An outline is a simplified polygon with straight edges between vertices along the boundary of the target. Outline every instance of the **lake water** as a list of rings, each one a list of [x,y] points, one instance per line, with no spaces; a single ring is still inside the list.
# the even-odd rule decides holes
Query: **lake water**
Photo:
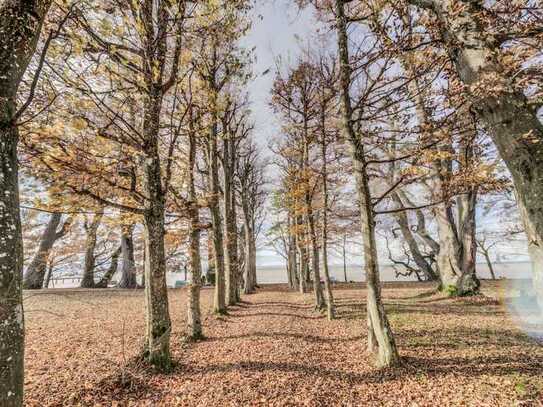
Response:
[[[531,278],[532,266],[530,262],[513,262],[507,263],[497,263],[493,264],[494,271],[497,278],[522,279],[527,279]],[[257,269],[257,278],[259,283],[287,283],[288,281],[285,267],[275,266],[261,267]],[[382,281],[416,281],[416,277],[405,277],[401,276],[397,277],[393,267],[389,265],[383,265],[380,269],[380,276]],[[351,281],[360,282],[365,281],[365,277],[362,265],[348,265],[346,269],[347,281]],[[332,265],[330,268],[330,275],[338,281],[345,281],[345,275],[343,266]],[[479,278],[490,279],[491,275],[486,264],[486,263],[477,264],[477,274]]]
[[[492,264],[497,278],[518,279],[531,279],[531,274],[532,266],[530,262],[502,262]],[[257,266],[257,280],[259,284],[282,283],[288,283],[285,267],[279,266]],[[382,281],[416,281],[416,277],[405,277],[401,276],[397,277],[393,268],[389,265],[382,265],[380,271],[380,276]],[[362,265],[348,265],[346,269],[347,281],[361,282],[365,281],[365,277]],[[81,281],[77,277],[54,281],[50,288],[65,288],[78,287]],[[345,281],[345,275],[343,266],[333,265],[330,268],[331,277],[339,281]],[[183,281],[185,277],[184,273],[167,273],[167,285],[174,288],[176,282]],[[487,279],[492,278],[485,263],[477,264],[477,274],[480,278]]]

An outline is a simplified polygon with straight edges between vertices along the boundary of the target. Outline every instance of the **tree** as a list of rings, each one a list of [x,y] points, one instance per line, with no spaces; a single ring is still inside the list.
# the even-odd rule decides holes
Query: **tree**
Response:
[[[201,234],[200,213],[196,191],[195,173],[196,169],[198,147],[197,136],[194,126],[195,120],[193,106],[189,107],[189,149],[188,160],[189,164],[188,173],[188,183],[190,208],[189,212],[190,220],[189,245],[191,280],[189,287],[189,291],[187,309],[187,337],[193,340],[198,340],[203,338],[200,303],[200,291],[202,282],[201,269],[200,234]]]
[[[118,260],[120,255],[122,251],[122,246],[120,245],[111,255],[109,267],[97,283],[94,284],[94,288],[107,288],[113,276],[116,272],[118,267]]]
[[[542,192],[543,170],[543,126],[537,114],[540,105],[539,92],[533,92],[535,98],[528,97],[524,91],[532,84],[540,71],[538,64],[526,70],[525,65],[540,48],[541,32],[540,10],[528,15],[524,13],[524,2],[518,2],[511,8],[510,2],[498,1],[487,6],[483,1],[419,0],[408,0],[409,3],[429,12],[432,17],[428,29],[440,39],[476,112],[486,127],[511,173],[528,238],[530,252],[534,266],[534,283],[539,301],[543,304],[543,210]],[[505,8],[509,11],[505,14],[493,12]]]
[[[57,60],[50,63],[52,75],[57,79],[49,85],[63,89],[64,95],[52,120],[41,124],[42,128],[30,128],[27,144],[33,155],[36,165],[42,168],[47,182],[58,184],[78,195],[89,197],[102,205],[139,216],[143,223],[145,250],[144,272],[146,307],[146,338],[143,355],[152,364],[161,369],[168,369],[171,365],[169,343],[171,329],[166,288],[165,218],[173,178],[182,176],[183,170],[173,167],[174,157],[178,152],[179,126],[187,110],[177,104],[175,96],[186,72],[180,64],[186,37],[186,17],[194,12],[189,1],[147,1],[127,2],[123,0],[106,0],[97,4],[82,2],[65,40],[66,46],[58,51]],[[65,122],[72,123],[67,130]],[[64,114],[69,120],[62,120]]]
[[[265,198],[263,187],[265,182],[264,175],[264,164],[259,157],[257,148],[252,140],[248,139],[244,144],[239,158],[237,162],[237,179],[243,219],[244,245],[244,293],[249,294],[254,292],[257,284],[256,267],[256,242],[260,230],[261,224],[263,205]]]
[[[58,230],[58,228],[62,219],[62,213],[56,212],[50,215],[49,220],[43,232],[39,246],[31,262],[26,271],[23,286],[26,289],[39,289],[45,287],[44,280],[49,256],[55,242],[63,237],[68,232],[71,222],[71,218],[66,219]]]
[[[352,69],[350,64],[347,29],[347,19],[345,13],[345,5],[343,0],[335,0],[335,14],[338,42],[340,73],[340,86],[342,110],[342,130],[345,138],[350,146],[350,151],[355,175],[360,208],[361,225],[364,248],[367,289],[368,293],[367,302],[369,335],[368,346],[370,351],[375,352],[373,348],[377,346],[377,363],[381,366],[392,366],[399,363],[399,357],[396,346],[382,302],[381,298],[377,258],[377,251],[375,239],[375,223],[367,170],[367,162],[362,142],[355,133],[353,127],[353,113],[350,95]]]
[[[136,269],[133,234],[134,224],[125,225],[124,223],[121,227],[121,245],[120,245],[122,257],[121,276],[118,285],[119,288],[128,289],[132,289],[137,288]]]
[[[19,0],[8,0],[0,4],[0,188],[3,192],[0,197],[0,284],[0,306],[2,310],[0,325],[0,358],[2,366],[0,370],[0,404],[7,406],[22,406],[24,374],[24,322],[22,298],[22,282],[23,254],[19,204],[17,145],[19,140],[18,121],[25,103],[18,110],[17,100],[22,79],[35,52],[45,18],[51,4],[48,0],[23,1]]]
[[[496,276],[493,265],[491,260],[490,253],[491,249],[497,245],[497,241],[492,242],[491,240],[490,243],[488,237],[485,233],[481,235],[476,238],[477,247],[478,251],[483,255],[487,264],[492,279],[495,280]]]
[[[237,256],[238,248],[237,205],[237,197],[235,185],[235,173],[236,161],[239,156],[239,148],[240,144],[252,130],[253,126],[248,123],[247,101],[245,98],[238,101],[235,94],[227,99],[227,105],[221,118],[224,135],[223,135],[221,160],[223,184],[223,216],[225,225],[224,236],[225,268],[225,296],[227,300],[227,305],[235,305],[239,300],[239,285],[240,275],[239,264]]]
[[[86,233],[85,252],[83,276],[81,282],[81,288],[95,288],[95,284],[94,273],[96,265],[95,249],[97,242],[97,237],[98,229],[101,223],[103,215],[103,210],[101,207],[93,217],[92,221],[85,220],[84,226]]]

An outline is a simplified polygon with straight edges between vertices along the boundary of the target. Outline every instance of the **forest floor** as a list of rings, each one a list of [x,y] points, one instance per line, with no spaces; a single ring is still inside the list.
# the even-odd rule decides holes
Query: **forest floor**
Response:
[[[27,406],[129,406],[133,405],[158,406],[231,406],[305,405],[310,406],[443,406],[454,405],[483,406],[543,405],[543,346],[520,330],[508,310],[506,282],[484,283],[482,296],[463,299],[445,299],[424,284],[391,285],[382,291],[404,365],[399,368],[377,370],[366,353],[364,291],[361,287],[345,286],[335,290],[339,318],[331,322],[313,310],[310,293],[303,296],[278,286],[263,287],[258,293],[244,297],[242,304],[231,308],[228,316],[218,317],[211,314],[212,289],[202,290],[202,303],[206,341],[189,344],[183,341],[186,311],[186,294],[184,289],[170,290],[170,309],[173,325],[171,347],[176,364],[170,374],[152,374],[134,358],[141,347],[144,330],[144,300],[142,291],[102,290],[88,291],[51,289],[39,294],[24,292],[27,330],[25,400]]]

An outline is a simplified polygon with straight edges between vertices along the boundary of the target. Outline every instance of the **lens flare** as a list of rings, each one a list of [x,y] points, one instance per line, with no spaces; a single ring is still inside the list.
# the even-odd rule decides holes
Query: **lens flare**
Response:
[[[511,279],[507,280],[506,287],[505,298],[508,310],[514,322],[522,331],[532,338],[543,344],[543,298],[538,298],[534,287],[532,277],[525,279]]]

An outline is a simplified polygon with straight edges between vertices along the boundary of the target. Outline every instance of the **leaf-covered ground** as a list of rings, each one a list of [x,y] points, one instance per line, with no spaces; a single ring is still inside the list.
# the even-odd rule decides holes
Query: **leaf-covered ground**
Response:
[[[183,405],[205,406],[290,405],[325,406],[339,405],[368,406],[441,406],[456,405],[483,406],[543,405],[543,347],[518,329],[503,302],[508,290],[501,284],[485,284],[484,296],[465,299],[445,299],[431,291],[431,286],[418,284],[395,286],[384,290],[386,305],[404,364],[401,368],[376,370],[365,351],[365,334],[364,289],[351,287],[336,290],[339,319],[328,321],[312,309],[310,294],[302,296],[279,287],[264,288],[256,294],[244,297],[244,303],[232,308],[228,316],[218,317],[211,315],[212,292],[208,288],[202,292],[206,341],[188,345],[182,339],[186,309],[185,290],[170,290],[170,310],[174,328],[171,347],[177,365],[170,374],[152,374],[135,358],[141,346],[144,329],[144,301],[142,291],[106,291],[51,290],[43,294],[25,293],[27,333],[25,399],[28,406],[111,405]]]

